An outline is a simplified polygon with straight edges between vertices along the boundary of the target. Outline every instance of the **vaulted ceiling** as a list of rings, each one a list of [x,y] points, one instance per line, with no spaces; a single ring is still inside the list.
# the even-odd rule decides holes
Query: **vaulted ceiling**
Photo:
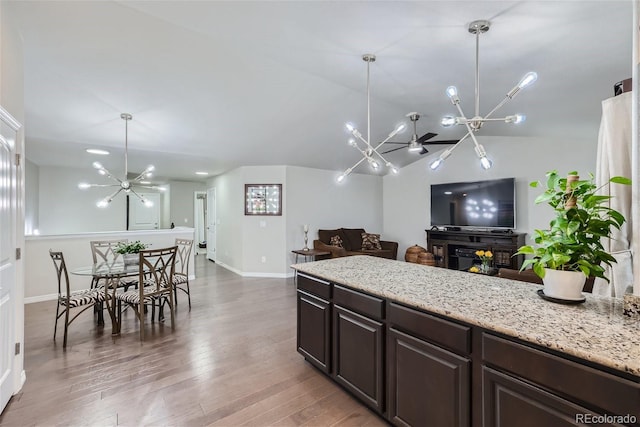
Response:
[[[346,144],[345,122],[350,121],[366,130],[366,64],[361,58],[363,53],[374,53],[378,60],[371,65],[371,140],[381,141],[411,111],[421,112],[417,133],[438,132],[434,140],[459,138],[464,132],[459,128],[441,128],[440,117],[456,113],[444,91],[448,85],[457,85],[463,107],[470,116],[474,108],[475,37],[466,30],[471,20],[490,19],[492,28],[480,38],[480,106],[484,114],[499,102],[526,71],[537,71],[539,79],[499,112],[503,114],[524,113],[528,120],[519,126],[491,123],[480,130],[479,135],[597,138],[602,100],[613,95],[613,84],[631,76],[632,1],[256,1],[4,1],[23,38],[27,158],[39,165],[83,167],[96,159],[83,151],[91,147],[105,148],[113,153],[101,162],[115,171],[123,166],[124,124],[119,114],[126,111],[134,116],[129,125],[129,165],[133,171],[153,162],[160,177],[196,181],[195,170],[217,174],[241,165],[293,165],[342,171],[361,156]],[[399,149],[388,157],[397,165],[406,165],[420,157]],[[408,141],[412,132],[405,132],[394,140]]]

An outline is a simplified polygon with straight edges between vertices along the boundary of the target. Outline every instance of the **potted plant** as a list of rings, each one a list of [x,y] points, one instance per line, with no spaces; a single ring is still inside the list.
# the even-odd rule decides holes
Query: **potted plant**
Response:
[[[124,242],[118,243],[115,247],[114,251],[119,254],[123,254],[123,259],[125,264],[139,264],[139,251],[146,249],[148,245],[144,244],[138,240],[130,243],[128,242]]]
[[[577,172],[570,172],[565,179],[554,170],[547,173],[547,189],[535,199],[535,204],[546,203],[556,212],[548,230],[535,230],[534,241],[536,246],[528,245],[522,246],[515,255],[522,254],[532,256],[524,261],[521,270],[531,265],[535,273],[543,279],[545,296],[559,299],[579,301],[584,298],[581,292],[586,278],[590,276],[603,278],[608,281],[604,274],[604,264],[610,265],[616,261],[614,257],[605,251],[601,239],[610,238],[613,228],[619,229],[625,220],[622,214],[606,205],[611,196],[597,194],[601,187],[597,187],[593,174],[586,180],[580,180]],[[617,176],[612,178],[607,182],[615,184],[631,185],[631,179]],[[536,189],[541,183],[533,181],[530,186]]]

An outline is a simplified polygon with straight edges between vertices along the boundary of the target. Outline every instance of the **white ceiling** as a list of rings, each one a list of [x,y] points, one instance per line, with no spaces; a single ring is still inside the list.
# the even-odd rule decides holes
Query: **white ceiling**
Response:
[[[540,75],[535,85],[523,91],[500,111],[501,115],[524,113],[528,120],[522,125],[489,124],[478,135],[571,137],[593,140],[598,134],[602,100],[613,95],[613,84],[631,76],[632,0],[577,1],[141,1],[2,1],[24,38],[25,106],[27,158],[39,165],[74,166],[89,165],[95,158],[83,152],[86,147],[108,148],[114,155],[99,160],[114,172],[123,166],[124,124],[119,114],[126,111],[134,116],[129,125],[129,165],[134,172],[153,162],[159,175],[173,179],[196,180],[196,169],[215,175],[241,165],[290,165],[339,170],[346,169],[361,156],[346,144],[345,121],[351,121],[366,130],[366,64],[360,56],[373,52],[378,58],[371,66],[371,90],[372,140],[382,140],[411,110],[424,114],[418,124],[418,135],[431,131],[439,134],[434,140],[460,138],[463,130],[439,127],[440,117],[456,112],[443,91],[448,85],[456,84],[467,116],[473,112],[475,37],[466,30],[470,21],[489,19],[493,27],[480,38],[480,88],[481,114],[494,107],[526,71],[534,70]],[[420,157],[401,150],[388,156],[391,161],[402,166]],[[406,132],[395,139],[408,142],[411,132]]]

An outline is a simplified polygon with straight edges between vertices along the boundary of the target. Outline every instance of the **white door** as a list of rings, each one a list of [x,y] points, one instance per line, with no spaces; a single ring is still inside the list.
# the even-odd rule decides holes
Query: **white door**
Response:
[[[196,191],[194,194],[194,221],[195,237],[194,248],[196,254],[206,253],[206,249],[200,249],[199,244],[207,241],[207,234],[206,230],[207,224],[206,220],[207,214],[207,207],[206,192],[202,191]]]
[[[17,124],[8,125],[4,110],[0,109],[1,126],[0,131],[0,411],[3,410],[13,393],[14,387],[13,363],[14,359],[15,331],[16,248],[15,244],[17,200],[17,169],[15,163],[16,156],[15,145]]]
[[[216,199],[215,188],[211,188],[207,190],[207,213],[206,217],[207,225],[207,258],[212,261],[216,262],[216,217],[217,219],[216,210]]]
[[[160,193],[138,193],[142,196],[154,204],[151,206],[145,206],[136,195],[129,195],[129,210],[130,214],[129,221],[129,230],[146,230],[159,229],[160,213]]]

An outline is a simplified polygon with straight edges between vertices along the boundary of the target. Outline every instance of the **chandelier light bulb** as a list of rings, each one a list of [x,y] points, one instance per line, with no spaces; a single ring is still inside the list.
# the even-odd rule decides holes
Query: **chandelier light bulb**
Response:
[[[356,129],[354,125],[350,123],[346,123],[345,126],[349,132],[352,132]]]
[[[386,165],[388,167],[392,174],[397,175],[399,172],[399,170],[393,165],[389,162],[387,162]]]
[[[485,157],[480,158],[480,162],[483,169],[487,170],[491,168],[492,166],[492,161],[485,156]]]
[[[518,87],[521,89],[526,87],[534,83],[537,79],[537,73],[533,72],[527,72],[529,73],[525,74],[518,84]]]
[[[518,124],[523,122],[526,120],[526,116],[525,115],[517,114],[515,115],[508,116],[505,118],[505,122],[508,123]]]
[[[106,199],[102,199],[96,203],[96,206],[100,208],[106,208],[108,205],[110,201],[111,200]]]
[[[91,185],[87,183],[82,182],[78,184],[78,188],[83,190],[87,189],[91,187]]]
[[[446,127],[450,127],[456,124],[457,122],[456,118],[452,116],[446,116],[441,119],[441,126]]]
[[[431,170],[435,170],[442,164],[444,160],[442,158],[438,157],[437,159],[432,162],[431,163],[429,166]]]
[[[405,130],[406,126],[403,122],[402,124],[398,125],[388,136],[390,138],[394,137],[396,135],[401,132]]]
[[[93,162],[92,165],[95,169],[103,169],[103,168],[102,164],[96,161],[97,162]]]
[[[380,166],[378,162],[372,158],[369,158],[368,161],[370,165],[373,170],[378,170]]]
[[[350,138],[348,141],[348,145],[354,147],[358,146],[357,145],[356,142],[354,138]]]
[[[146,207],[153,207],[154,203],[150,200],[146,199],[143,199],[142,202]]]
[[[457,91],[457,87],[455,86],[450,86],[446,89],[446,93],[449,98],[453,98],[453,97],[457,96],[458,92]]]
[[[346,177],[344,173],[342,174],[340,174],[336,179],[337,182],[340,183],[344,181],[345,177]]]

